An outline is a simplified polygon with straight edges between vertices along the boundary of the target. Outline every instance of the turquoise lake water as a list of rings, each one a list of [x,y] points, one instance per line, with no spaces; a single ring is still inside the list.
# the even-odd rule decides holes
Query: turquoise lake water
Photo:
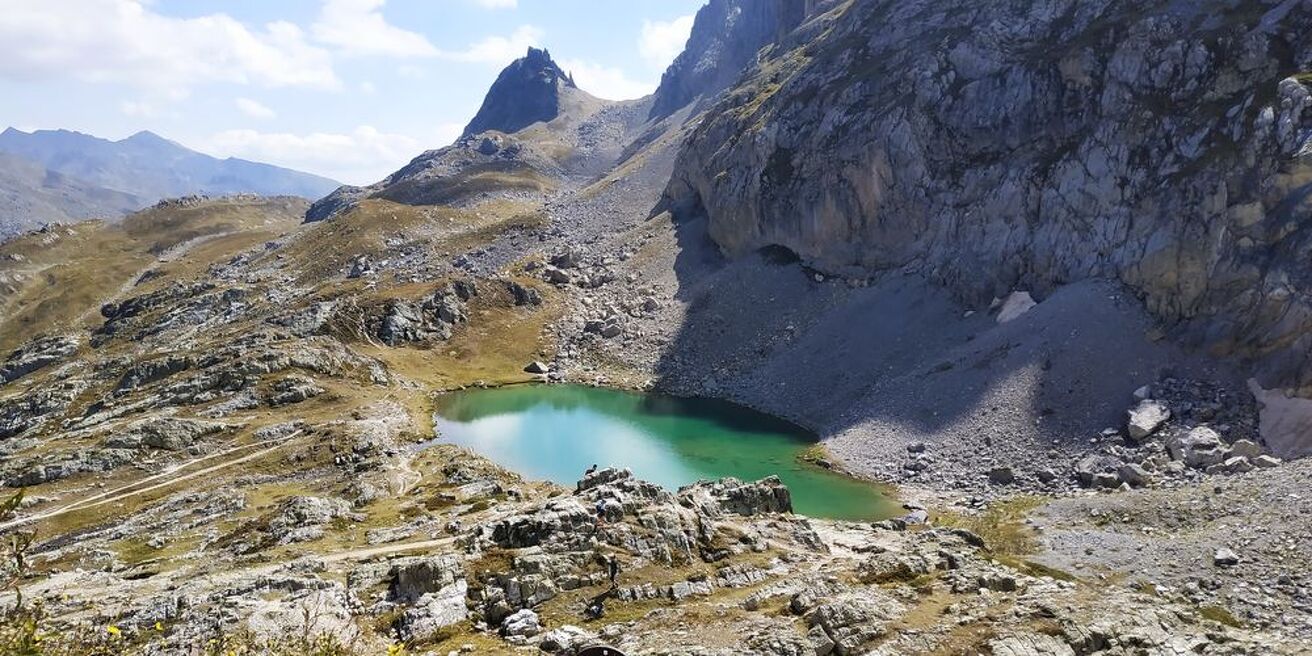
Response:
[[[673,489],[699,480],[731,476],[750,481],[776,474],[790,488],[796,512],[817,517],[858,520],[879,519],[899,514],[897,506],[876,487],[798,460],[798,456],[815,442],[812,436],[795,425],[734,404],[702,399],[688,399],[579,386],[535,385],[450,393],[439,399],[435,420],[438,438],[469,448],[530,479],[546,479],[571,487],[590,465],[628,467],[639,477]]]

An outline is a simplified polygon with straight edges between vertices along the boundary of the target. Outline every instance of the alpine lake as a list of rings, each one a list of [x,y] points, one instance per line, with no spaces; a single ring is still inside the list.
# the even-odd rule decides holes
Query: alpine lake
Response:
[[[434,415],[436,440],[466,447],[530,479],[546,479],[571,488],[589,466],[629,468],[638,477],[673,490],[699,480],[734,477],[748,482],[776,474],[790,489],[795,512],[809,516],[847,520],[878,520],[901,514],[896,502],[880,486],[825,469],[802,458],[817,443],[813,435],[789,422],[724,401],[685,398],[572,385],[519,385],[499,388],[457,391],[439,397]]]

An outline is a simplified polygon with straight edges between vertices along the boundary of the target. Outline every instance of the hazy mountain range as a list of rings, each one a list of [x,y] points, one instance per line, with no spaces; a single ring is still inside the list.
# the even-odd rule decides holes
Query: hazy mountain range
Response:
[[[193,194],[218,195],[249,192],[264,195],[291,195],[317,199],[340,184],[324,177],[236,158],[221,159],[202,154],[146,130],[116,142],[68,130],[40,130],[29,133],[10,128],[0,134],[0,237],[48,223],[99,217],[115,217],[144,207],[164,198]]]

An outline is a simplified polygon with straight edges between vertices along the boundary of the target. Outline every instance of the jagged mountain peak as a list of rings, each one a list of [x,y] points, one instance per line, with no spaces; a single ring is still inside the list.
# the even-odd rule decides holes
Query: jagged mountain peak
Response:
[[[697,98],[711,96],[729,87],[755,59],[756,55],[761,48],[776,41],[801,24],[808,14],[808,8],[812,13],[825,4],[798,0],[711,0],[697,12],[692,30],[684,50],[667,69],[654,96],[649,117],[655,119],[667,117]]]
[[[514,61],[502,71],[489,90],[479,111],[464,130],[465,136],[491,130],[512,133],[539,121],[551,121],[560,113],[561,88],[578,89],[573,78],[554,61],[547,50],[529,47],[525,56]]]

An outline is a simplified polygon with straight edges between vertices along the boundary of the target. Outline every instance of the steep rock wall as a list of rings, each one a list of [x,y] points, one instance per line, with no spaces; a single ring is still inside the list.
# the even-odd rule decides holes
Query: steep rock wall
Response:
[[[654,96],[650,114],[653,119],[666,117],[699,97],[709,97],[731,86],[748,66],[755,62],[758,51],[764,46],[780,39],[800,23],[815,1],[804,0],[711,0],[697,12],[687,46],[666,71]]]
[[[1134,2],[1123,0],[855,0],[816,17],[792,32],[706,113],[681,152],[666,198],[681,211],[705,211],[713,239],[730,255],[781,244],[824,270],[869,272],[900,267],[920,268],[971,302],[983,303],[1019,286],[1043,293],[1067,282],[1094,277],[1118,278],[1138,291],[1149,309],[1175,326],[1181,336],[1251,363],[1260,383],[1312,395],[1312,199],[1312,96],[1299,73],[1312,70],[1312,3],[1295,1]]]

